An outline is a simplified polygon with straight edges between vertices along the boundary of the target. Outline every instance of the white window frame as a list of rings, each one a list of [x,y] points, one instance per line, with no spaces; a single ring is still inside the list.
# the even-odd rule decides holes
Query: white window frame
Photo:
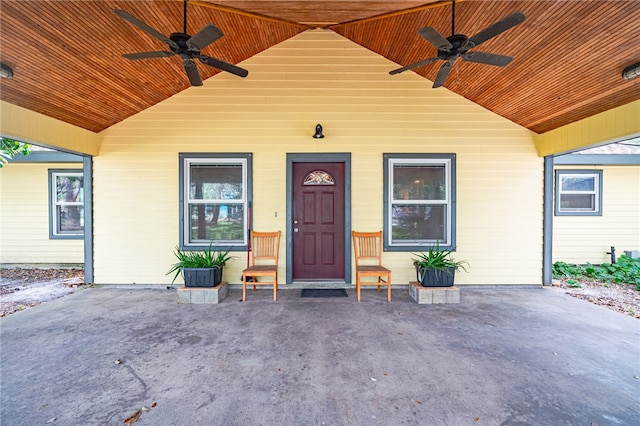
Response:
[[[385,214],[385,251],[404,251],[423,250],[436,244],[442,249],[455,249],[456,242],[455,221],[456,216],[455,209],[455,154],[385,154],[385,192],[384,196]],[[446,227],[444,240],[418,240],[392,241],[393,219],[392,211],[395,204],[423,206],[443,205],[447,206],[446,213]],[[445,182],[446,188],[444,200],[394,200],[394,167],[403,165],[444,166],[445,170]]]
[[[49,217],[50,227],[50,239],[84,239],[84,194],[83,201],[68,202],[64,201],[58,201],[57,196],[57,181],[58,177],[69,176],[84,178],[82,170],[71,169],[67,170],[61,169],[49,169],[49,186],[50,212]],[[60,218],[58,214],[58,207],[82,207],[81,225],[83,230],[79,231],[58,231],[60,222]],[[84,186],[80,189],[84,191]]]
[[[557,169],[555,183],[555,216],[602,216],[602,170],[585,170]],[[563,208],[561,205],[561,199],[563,195],[572,195],[570,194],[593,195],[594,199],[594,207],[589,209],[585,208]],[[589,178],[594,178],[594,190],[585,191],[577,191],[563,190],[562,185],[562,178],[566,176]]]
[[[251,196],[251,185],[250,178],[251,158],[250,154],[180,154],[181,162],[181,195],[180,199],[181,209],[181,219],[180,248],[185,249],[199,249],[208,248],[212,241],[208,240],[199,240],[191,241],[190,237],[191,233],[190,209],[192,205],[205,204],[227,204],[243,206],[243,223],[246,231],[249,215],[249,211]],[[191,175],[191,169],[192,165],[240,165],[242,169],[242,195],[240,199],[192,199],[190,191]],[[241,250],[247,248],[248,232],[243,232],[243,239],[237,241],[219,240],[213,240],[213,247],[218,250]]]

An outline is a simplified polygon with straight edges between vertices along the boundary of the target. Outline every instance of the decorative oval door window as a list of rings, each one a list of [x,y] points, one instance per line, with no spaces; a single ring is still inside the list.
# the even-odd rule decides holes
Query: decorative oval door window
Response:
[[[319,170],[315,170],[307,174],[304,178],[303,185],[307,186],[318,185],[335,185],[335,181],[333,177],[328,173],[324,171]]]

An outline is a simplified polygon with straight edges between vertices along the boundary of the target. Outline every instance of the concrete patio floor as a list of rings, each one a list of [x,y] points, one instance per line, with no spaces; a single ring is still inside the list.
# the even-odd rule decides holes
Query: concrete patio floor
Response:
[[[461,289],[461,303],[448,305],[417,305],[403,289],[393,289],[393,301],[387,304],[385,294],[366,289],[359,304],[352,289],[348,298],[299,298],[300,290],[281,290],[275,304],[270,289],[249,292],[247,302],[240,304],[241,291],[234,288],[220,305],[178,305],[175,290],[95,288],[86,290],[1,319],[1,425],[119,425],[140,407],[147,407],[135,425],[636,425],[640,423],[640,321],[568,296],[554,289]]]

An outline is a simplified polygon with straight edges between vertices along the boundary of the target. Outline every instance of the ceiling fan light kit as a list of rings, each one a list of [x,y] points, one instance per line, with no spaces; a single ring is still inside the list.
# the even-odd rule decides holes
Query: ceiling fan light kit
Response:
[[[203,82],[193,59],[198,59],[201,63],[244,78],[248,75],[248,71],[242,68],[213,57],[201,54],[202,50],[223,36],[222,31],[213,24],[208,24],[193,36],[187,35],[187,0],[184,0],[184,13],[183,32],[174,32],[168,37],[127,12],[118,8],[113,11],[116,15],[157,39],[163,42],[169,47],[170,51],[158,51],[122,54],[128,60],[138,60],[165,57],[177,56],[181,58],[184,70],[192,86],[202,86]]]
[[[455,0],[452,0],[452,13],[451,36],[444,38],[434,27],[424,27],[417,30],[418,34],[434,46],[437,50],[437,56],[427,59],[390,71],[389,74],[393,75],[441,60],[446,61],[440,68],[434,81],[433,88],[442,87],[446,81],[455,61],[460,58],[464,61],[497,66],[505,66],[511,62],[513,58],[509,56],[471,50],[486,41],[510,29],[523,22],[527,17],[521,12],[515,12],[481,31],[472,37],[455,33]]]
[[[627,80],[631,80],[635,78],[640,76],[640,63],[636,63],[628,67],[623,70],[622,75],[623,79]]]
[[[0,78],[9,79],[13,77],[13,71],[11,67],[3,63],[0,63]]]

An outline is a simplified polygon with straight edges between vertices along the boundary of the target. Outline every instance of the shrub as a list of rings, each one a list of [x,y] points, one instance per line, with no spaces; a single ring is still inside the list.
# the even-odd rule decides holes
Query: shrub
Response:
[[[589,263],[584,267],[574,264],[569,264],[561,261],[553,263],[553,278],[569,278],[574,280],[580,278],[587,278],[609,284],[614,283],[635,285],[637,290],[640,291],[640,259],[634,259],[625,255],[621,255],[615,264],[604,263],[598,266]]]

